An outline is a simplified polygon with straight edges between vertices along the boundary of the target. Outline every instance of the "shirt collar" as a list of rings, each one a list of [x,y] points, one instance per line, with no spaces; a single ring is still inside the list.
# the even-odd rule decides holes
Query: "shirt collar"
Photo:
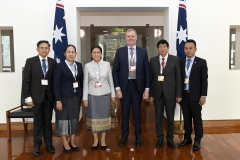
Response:
[[[186,63],[188,59],[191,59],[191,62],[193,62],[195,58],[195,55],[191,58],[186,57]]]
[[[135,45],[132,47],[128,46],[128,50],[130,50],[130,48],[133,48],[133,50],[136,50],[136,45]]]
[[[159,57],[161,61],[162,59],[163,58],[165,59],[165,62],[168,58],[168,52],[167,55],[164,57],[162,57],[160,54]]]
[[[98,63],[93,60],[92,59],[92,63],[95,65],[99,65],[103,62],[102,61],[101,59]]]
[[[65,58],[65,63],[70,66],[74,65],[75,67],[76,65],[75,61],[74,60],[73,64],[69,63]]]
[[[39,55],[38,55],[41,62],[43,58],[44,59],[47,61],[48,61],[48,57],[47,56],[44,58]]]

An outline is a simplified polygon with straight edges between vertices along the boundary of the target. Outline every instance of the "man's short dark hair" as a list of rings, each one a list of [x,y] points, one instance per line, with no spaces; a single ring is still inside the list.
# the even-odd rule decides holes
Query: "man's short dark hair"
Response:
[[[196,41],[192,39],[190,39],[186,41],[184,45],[184,47],[186,43],[193,43],[196,48]]]
[[[38,48],[40,44],[44,43],[48,44],[49,48],[50,46],[50,45],[48,41],[44,40],[40,40],[37,44],[37,46]]]
[[[169,47],[169,43],[164,39],[160,39],[162,40],[159,40],[157,44],[157,48],[158,48],[160,44],[166,44],[167,46],[168,47]]]

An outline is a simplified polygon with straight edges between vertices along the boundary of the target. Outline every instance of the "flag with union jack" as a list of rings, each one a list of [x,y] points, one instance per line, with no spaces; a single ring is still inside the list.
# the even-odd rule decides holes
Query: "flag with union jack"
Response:
[[[177,56],[180,58],[185,58],[184,49],[184,45],[187,40],[188,40],[188,36],[187,21],[186,3],[186,0],[179,0],[179,9],[178,16],[177,33],[176,40]]]
[[[54,58],[58,63],[65,60],[64,51],[65,48],[68,44],[67,34],[66,27],[65,16],[63,0],[56,0],[56,4],[55,17],[53,31],[53,37],[52,44],[54,52]]]

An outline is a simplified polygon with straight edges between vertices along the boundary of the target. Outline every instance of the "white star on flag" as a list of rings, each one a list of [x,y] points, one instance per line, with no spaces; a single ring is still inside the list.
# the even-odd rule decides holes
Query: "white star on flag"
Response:
[[[188,36],[186,32],[187,32],[187,29],[183,30],[182,26],[180,26],[180,31],[177,31],[177,39],[179,39],[179,45],[182,41],[186,42]]]
[[[57,56],[56,59],[57,63],[60,63],[61,61]]]
[[[55,38],[55,45],[56,43],[59,39],[62,43],[62,41],[61,37],[63,36],[67,36],[66,35],[62,33],[62,31],[63,27],[59,29],[58,28],[57,24],[53,34],[53,38]]]

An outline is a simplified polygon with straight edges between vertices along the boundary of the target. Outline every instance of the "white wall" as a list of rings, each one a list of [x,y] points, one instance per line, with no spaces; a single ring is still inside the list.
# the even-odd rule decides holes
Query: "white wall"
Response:
[[[83,16],[80,18],[81,26],[89,26],[92,24],[94,24],[94,26],[146,26],[146,24],[150,24],[150,26],[163,26],[163,16]]]
[[[196,40],[198,49],[197,56],[207,59],[209,70],[209,93],[207,99],[207,103],[203,108],[203,119],[207,120],[230,119],[240,119],[239,113],[239,103],[238,103],[240,84],[240,77],[239,70],[229,71],[228,67],[229,59],[229,25],[240,25],[240,13],[239,8],[240,4],[240,0],[213,0],[209,1],[205,0],[203,1],[187,1],[188,15],[188,25],[189,37]],[[0,73],[0,123],[5,123],[5,111],[18,105],[20,100],[21,76],[21,67],[24,66],[26,58],[37,55],[36,44],[39,40],[44,39],[52,41],[53,27],[53,23],[55,11],[55,1],[44,0],[40,1],[30,1],[24,0],[20,1],[10,0],[0,0],[0,26],[13,26],[14,31],[15,73]],[[167,0],[122,0],[113,2],[109,0],[102,1],[96,0],[73,0],[69,1],[65,0],[65,9],[67,26],[68,38],[69,43],[77,45],[78,54],[80,51],[80,40],[79,36],[80,18],[80,14],[75,7],[170,7],[166,14],[169,19],[164,19],[165,29],[164,35],[170,44],[170,53],[175,54],[176,52],[175,42],[178,8],[178,0],[171,1]],[[50,56],[53,57],[53,51],[51,51]]]

